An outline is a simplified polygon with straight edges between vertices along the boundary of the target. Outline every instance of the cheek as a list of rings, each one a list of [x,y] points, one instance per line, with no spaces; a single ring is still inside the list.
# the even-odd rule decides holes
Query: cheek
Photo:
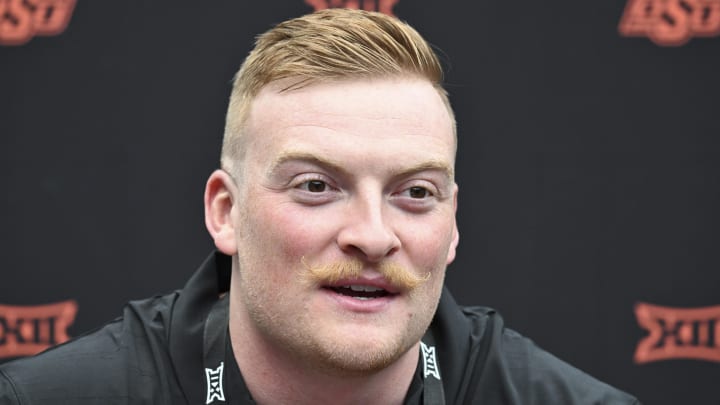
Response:
[[[403,246],[410,256],[412,261],[417,267],[432,270],[445,267],[447,257],[447,253],[451,243],[453,235],[452,223],[446,220],[437,220],[432,222],[424,221],[412,226],[408,226],[403,238]]]
[[[280,254],[287,259],[298,260],[303,256],[309,256],[315,251],[320,250],[333,243],[334,239],[332,213],[325,210],[315,208],[299,207],[293,203],[277,204],[267,204],[255,211],[256,215],[250,217],[255,236],[262,241],[265,249],[269,249],[275,252],[273,257]]]

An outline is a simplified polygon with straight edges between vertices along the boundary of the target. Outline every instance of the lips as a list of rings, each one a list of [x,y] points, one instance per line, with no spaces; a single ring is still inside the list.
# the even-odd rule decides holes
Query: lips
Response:
[[[349,286],[327,287],[339,294],[352,297],[361,300],[366,300],[384,297],[390,294],[384,289],[371,286],[361,285],[347,285]]]
[[[367,279],[345,280],[341,280],[330,285],[323,286],[323,288],[331,291],[337,294],[363,301],[388,297],[396,295],[399,292],[382,278],[377,279]]]

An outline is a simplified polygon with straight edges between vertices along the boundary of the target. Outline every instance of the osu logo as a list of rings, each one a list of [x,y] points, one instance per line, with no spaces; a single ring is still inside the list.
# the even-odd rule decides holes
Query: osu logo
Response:
[[[628,0],[625,10],[620,22],[619,29],[620,34],[624,36],[647,36],[655,43],[662,46],[681,46],[693,37],[707,37],[720,35],[720,0]]]
[[[59,34],[65,30],[72,14],[76,0],[0,0],[0,45],[21,45],[29,41],[33,36],[38,35],[50,36]]]
[[[389,15],[393,15],[393,8],[399,0],[305,0],[305,3],[313,7],[316,11],[329,8],[338,8],[361,9],[369,11],[377,11]]]
[[[26,356],[35,354],[50,347],[68,340],[67,329],[74,321],[77,310],[77,305],[75,301],[70,300],[52,304],[35,306],[16,306],[0,305],[0,358]]]
[[[649,335],[639,342],[635,355],[635,363],[641,363],[673,359],[693,359],[720,362],[720,306],[707,307],[690,309],[665,307],[642,303],[638,303],[635,308],[638,324],[649,332]]]

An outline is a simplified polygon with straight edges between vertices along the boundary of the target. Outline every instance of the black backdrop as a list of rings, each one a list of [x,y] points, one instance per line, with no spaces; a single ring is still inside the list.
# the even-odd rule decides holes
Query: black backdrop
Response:
[[[446,81],[459,123],[458,161],[460,246],[458,258],[448,272],[448,283],[461,303],[491,305],[502,312],[508,324],[554,353],[594,375],[640,397],[647,404],[718,404],[719,363],[701,359],[674,359],[644,363],[632,360],[638,343],[647,333],[635,319],[634,306],[639,302],[686,308],[720,305],[718,186],[720,178],[720,37],[693,38],[682,46],[659,46],[645,37],[624,38],[617,31],[627,0],[534,2],[399,0],[393,10],[440,49],[448,69]],[[58,36],[38,36],[23,45],[0,46],[0,242],[0,304],[22,306],[76,300],[79,310],[69,333],[74,336],[118,315],[125,301],[180,288],[212,247],[203,225],[202,194],[206,177],[217,165],[230,80],[251,47],[254,36],[278,22],[313,10],[302,0],[263,1],[232,0],[78,1],[66,31]],[[0,345],[13,339],[6,314]],[[0,32],[13,19],[0,13]],[[670,1],[645,1],[658,8]],[[709,342],[709,350],[718,353],[720,344]]]

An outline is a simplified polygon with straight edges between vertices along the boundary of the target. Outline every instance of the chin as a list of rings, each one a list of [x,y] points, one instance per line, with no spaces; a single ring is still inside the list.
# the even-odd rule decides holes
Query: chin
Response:
[[[352,377],[357,376],[366,376],[382,371],[400,359],[416,342],[406,336],[401,337],[397,336],[390,338],[370,338],[361,331],[357,331],[350,339],[336,339],[330,344],[317,346],[315,361],[320,369],[330,374]]]

